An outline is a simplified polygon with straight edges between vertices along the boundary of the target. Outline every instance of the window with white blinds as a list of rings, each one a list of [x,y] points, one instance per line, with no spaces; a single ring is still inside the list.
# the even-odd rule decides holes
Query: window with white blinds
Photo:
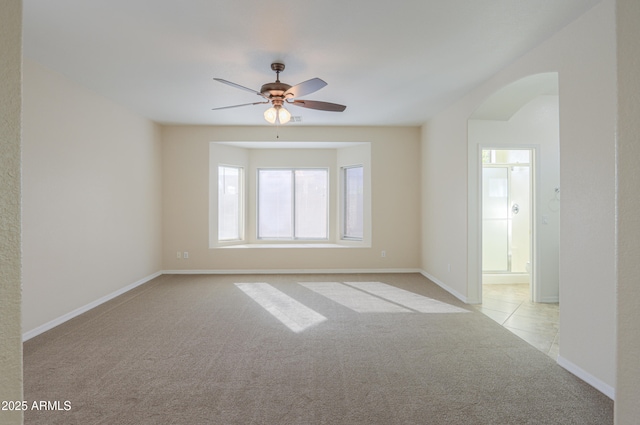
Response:
[[[258,169],[258,191],[257,207],[258,239],[281,239],[324,240],[328,239],[328,169],[320,168],[300,169]]]
[[[363,166],[358,166],[342,167],[343,192],[342,207],[342,239],[362,240],[364,233],[364,177]]]
[[[241,240],[243,237],[243,216],[243,185],[242,181],[243,169],[239,167],[229,166],[218,166],[218,240],[225,241]]]

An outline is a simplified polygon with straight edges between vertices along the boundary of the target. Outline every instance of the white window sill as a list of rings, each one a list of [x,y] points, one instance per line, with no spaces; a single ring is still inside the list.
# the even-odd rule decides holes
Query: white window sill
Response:
[[[267,248],[271,249],[276,248],[286,248],[290,249],[292,248],[296,249],[301,248],[328,248],[332,249],[351,248],[370,248],[370,245],[366,245],[362,243],[357,243],[351,242],[348,244],[322,243],[266,243],[242,244],[219,246],[212,248],[215,249],[253,249],[255,248],[260,249]]]

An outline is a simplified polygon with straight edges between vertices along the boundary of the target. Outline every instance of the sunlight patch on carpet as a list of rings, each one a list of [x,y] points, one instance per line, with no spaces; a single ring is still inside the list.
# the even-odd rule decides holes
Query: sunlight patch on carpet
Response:
[[[267,311],[294,332],[299,333],[328,319],[280,291],[267,283],[235,283],[236,286],[255,301]]]
[[[348,286],[338,282],[300,282],[299,284],[333,301],[359,313],[411,313],[411,311],[403,307],[357,289]]]
[[[383,283],[379,282],[345,282],[345,284],[376,296],[421,313],[469,313],[468,310],[458,307],[430,298]]]

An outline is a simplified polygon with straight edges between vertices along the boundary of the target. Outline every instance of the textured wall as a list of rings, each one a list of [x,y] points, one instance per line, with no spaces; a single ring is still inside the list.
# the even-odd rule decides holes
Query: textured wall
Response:
[[[0,89],[0,369],[0,400],[22,400],[22,353],[20,311],[21,295],[20,188],[21,184],[20,157],[21,111],[21,21],[22,2],[18,0],[3,0],[0,4]],[[9,412],[0,410],[0,423],[7,425],[22,423],[22,412]]]
[[[618,336],[618,355],[617,386],[615,411],[616,425],[637,424],[640,417],[640,353],[640,333],[638,329],[640,322],[640,287],[639,283],[640,269],[640,194],[638,187],[640,180],[640,85],[638,78],[640,71],[640,37],[638,26],[640,19],[640,3],[636,0],[617,0],[618,105],[617,182],[617,232],[618,312],[617,332]]]

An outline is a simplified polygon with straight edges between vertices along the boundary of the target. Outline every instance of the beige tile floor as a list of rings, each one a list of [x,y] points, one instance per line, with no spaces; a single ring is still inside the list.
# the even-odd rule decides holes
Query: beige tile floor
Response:
[[[483,289],[483,304],[476,306],[478,310],[492,319],[533,346],[547,354],[555,360],[559,352],[559,304],[537,303],[530,302],[529,284],[484,284]]]

